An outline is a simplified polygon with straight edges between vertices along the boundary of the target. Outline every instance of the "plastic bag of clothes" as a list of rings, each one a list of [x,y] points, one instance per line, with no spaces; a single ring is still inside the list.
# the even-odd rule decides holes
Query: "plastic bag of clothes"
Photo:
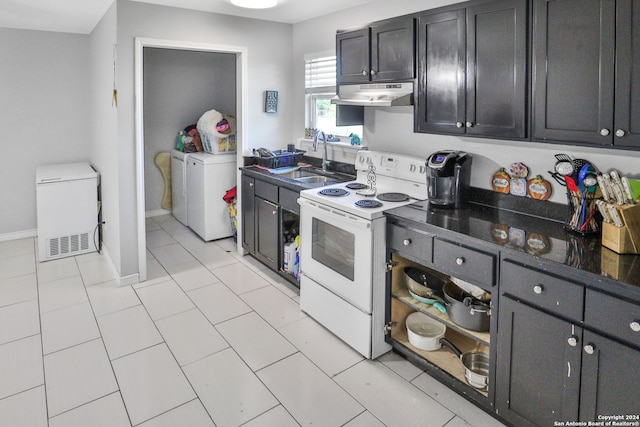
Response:
[[[234,117],[214,110],[209,110],[202,115],[197,123],[197,129],[200,135],[204,151],[210,153],[216,154],[223,153],[232,153],[236,152],[236,122]]]

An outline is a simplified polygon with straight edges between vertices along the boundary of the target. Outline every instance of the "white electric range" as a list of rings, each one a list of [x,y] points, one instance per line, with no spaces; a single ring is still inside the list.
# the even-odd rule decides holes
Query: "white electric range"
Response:
[[[384,152],[361,150],[356,155],[356,180],[302,191],[299,198],[301,222],[301,279],[300,308],[367,358],[376,358],[391,348],[384,340],[385,306],[385,260],[386,254],[385,239],[386,221],[383,214],[386,210],[427,199],[426,170],[425,159]]]

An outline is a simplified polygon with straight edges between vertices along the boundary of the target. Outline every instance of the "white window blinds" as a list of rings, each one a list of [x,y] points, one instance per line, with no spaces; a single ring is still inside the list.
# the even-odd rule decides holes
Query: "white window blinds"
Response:
[[[305,91],[307,94],[322,93],[336,93],[336,56],[323,56],[325,57],[313,58],[305,59]]]

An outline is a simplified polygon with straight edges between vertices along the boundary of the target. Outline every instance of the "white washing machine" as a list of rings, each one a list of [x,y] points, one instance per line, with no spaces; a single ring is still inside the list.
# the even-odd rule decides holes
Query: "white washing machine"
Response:
[[[191,154],[173,149],[171,153],[171,175],[172,197],[172,213],[175,218],[184,225],[188,227],[187,206],[186,166],[187,157]]]
[[[187,220],[188,226],[200,236],[203,240],[207,241],[229,237],[233,235],[227,205],[223,198],[227,190],[236,186],[236,154],[212,154],[200,152],[189,154],[186,160],[186,182]]]

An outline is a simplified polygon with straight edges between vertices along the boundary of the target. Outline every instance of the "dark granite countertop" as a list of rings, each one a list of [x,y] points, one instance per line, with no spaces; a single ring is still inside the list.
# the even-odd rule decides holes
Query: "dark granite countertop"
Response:
[[[436,234],[442,229],[458,234],[461,239],[471,237],[513,258],[536,264],[540,268],[584,283],[589,286],[640,301],[640,255],[620,255],[601,245],[599,235],[586,237],[564,229],[562,217],[566,211],[566,206],[548,202],[530,201],[523,198],[510,199],[490,200],[497,196],[475,189],[476,193],[473,201],[460,210],[428,208],[426,202],[420,202],[384,212],[394,222],[409,222],[412,227]],[[516,212],[510,204],[530,204],[528,213]],[[543,217],[532,215],[542,212]]]

